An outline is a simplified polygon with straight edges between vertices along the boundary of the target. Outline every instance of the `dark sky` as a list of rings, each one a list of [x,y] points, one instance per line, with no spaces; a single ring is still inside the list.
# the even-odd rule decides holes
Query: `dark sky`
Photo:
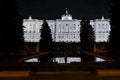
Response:
[[[28,16],[32,16],[33,18],[42,19],[60,19],[63,14],[65,13],[65,9],[68,8],[69,13],[74,17],[72,18],[81,19],[82,16],[86,16],[87,18],[92,19],[101,18],[101,16],[105,16],[105,18],[109,18],[110,12],[109,14],[109,9],[111,0],[18,0],[18,10],[19,12],[24,18],[28,18]]]

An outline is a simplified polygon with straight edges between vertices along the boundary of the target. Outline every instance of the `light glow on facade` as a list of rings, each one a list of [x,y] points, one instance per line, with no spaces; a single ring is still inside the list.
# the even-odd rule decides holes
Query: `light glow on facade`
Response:
[[[54,42],[80,42],[80,26],[81,28],[80,21],[82,20],[74,19],[73,19],[71,15],[68,12],[66,8],[66,12],[65,14],[61,16],[61,19],[51,20],[45,20],[47,21],[52,33],[52,38]],[[30,15],[29,19],[24,19],[23,22],[23,26],[25,26],[24,31],[24,36],[25,42],[39,42],[40,38],[40,33],[41,35],[40,30],[41,29],[43,22],[43,20],[33,19],[32,18]],[[110,25],[109,21],[111,20],[107,19],[103,19],[105,18],[103,17],[100,19],[90,20],[90,24],[91,24],[94,30],[95,34],[95,42],[106,42],[110,41],[108,39],[110,31]]]

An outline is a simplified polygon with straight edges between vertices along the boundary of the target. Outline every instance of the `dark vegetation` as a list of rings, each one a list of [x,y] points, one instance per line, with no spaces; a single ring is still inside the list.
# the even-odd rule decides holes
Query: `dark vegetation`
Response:
[[[13,56],[17,58],[18,57],[20,57],[21,51],[22,49],[23,51],[24,45],[23,30],[22,19],[23,19],[21,15],[20,16],[17,10],[17,4],[16,0],[0,0],[0,5],[1,3],[0,8],[0,29],[1,27],[0,32],[0,54],[4,56],[1,57],[4,58],[6,61],[8,58],[8,61],[10,57]],[[13,60],[13,57],[12,58]]]
[[[40,51],[48,51],[49,53],[40,57],[39,58],[40,62],[52,62],[51,58],[52,56],[52,52],[51,54],[53,44],[52,37],[51,30],[47,22],[45,21],[47,20],[44,20],[42,26],[41,30],[40,28],[41,35],[40,36],[41,38],[39,42],[39,47]]]
[[[92,52],[93,52],[94,48],[94,31],[91,25],[90,26],[90,21],[84,17],[82,17],[82,21],[80,22],[81,26],[80,31],[80,36],[81,46],[80,44],[81,49],[80,47],[81,51],[80,50],[81,54],[81,61],[83,62],[90,61],[94,61],[94,56],[86,54],[85,51]]]
[[[120,26],[119,22],[120,16],[120,7],[119,9],[120,5],[120,1],[118,0],[112,0],[112,3],[110,7],[112,9],[110,11],[111,15],[110,16],[110,20],[111,30],[109,40],[110,38],[109,51],[111,52],[109,52],[111,56],[110,57],[116,60],[120,60],[120,35],[119,37],[120,31]]]

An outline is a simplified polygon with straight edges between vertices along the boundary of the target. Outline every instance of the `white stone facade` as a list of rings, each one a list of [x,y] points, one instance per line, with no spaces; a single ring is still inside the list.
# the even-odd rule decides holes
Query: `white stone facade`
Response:
[[[76,19],[72,19],[72,16],[69,14],[68,13],[67,9],[66,12],[64,15],[62,15],[61,19],[51,20],[45,20],[49,23],[48,24],[50,27],[52,34],[52,38],[54,42],[80,42],[80,26],[81,28],[80,22],[81,20]],[[25,42],[39,42],[40,38],[40,30],[42,26],[43,22],[43,20],[34,19],[33,20],[30,16],[29,19],[24,19],[23,22],[24,27],[25,25],[24,30],[24,36]],[[108,39],[110,31],[110,26],[109,19],[104,19],[104,17],[103,17],[100,19],[90,20],[90,24],[91,24],[95,32],[95,42],[106,42],[110,41]]]

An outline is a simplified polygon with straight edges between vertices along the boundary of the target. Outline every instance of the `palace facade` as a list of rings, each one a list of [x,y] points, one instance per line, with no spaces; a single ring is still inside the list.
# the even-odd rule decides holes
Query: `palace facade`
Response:
[[[72,42],[70,43],[75,42],[80,42],[80,26],[81,28],[80,21],[82,20],[74,19],[73,20],[72,15],[69,14],[67,10],[66,10],[65,14],[61,16],[61,19],[51,20],[45,20],[47,21],[52,33],[52,38],[54,42],[65,42],[67,43]],[[28,19],[24,19],[23,22],[23,26],[25,26],[24,29],[24,36],[25,42],[39,42],[40,38],[40,33],[41,35],[40,30],[41,29],[43,22],[43,20],[34,19],[30,16]],[[95,42],[107,42],[109,41],[108,37],[109,39],[110,29],[110,25],[109,21],[111,20],[107,19],[104,19],[104,17],[103,17],[100,19],[90,20],[90,24],[91,24],[94,30],[95,34]]]

